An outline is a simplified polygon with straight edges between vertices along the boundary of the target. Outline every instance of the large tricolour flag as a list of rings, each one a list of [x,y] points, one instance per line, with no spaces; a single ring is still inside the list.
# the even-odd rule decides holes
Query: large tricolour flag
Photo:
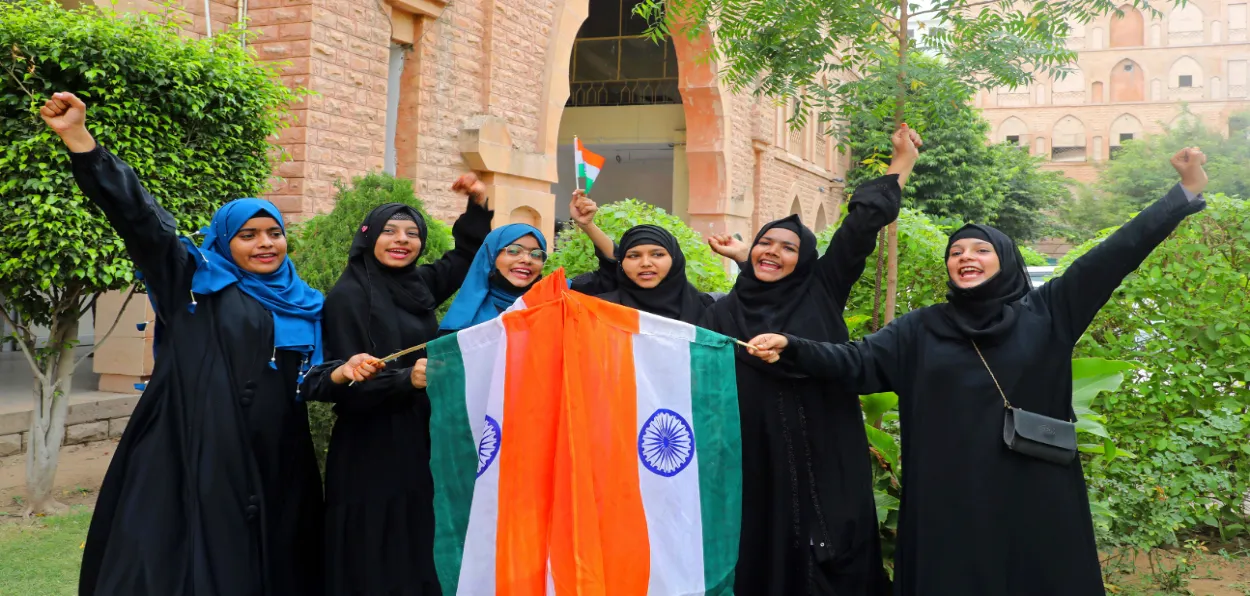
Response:
[[[741,486],[740,441],[732,340],[682,322],[661,318],[567,290],[561,271],[533,287],[512,310],[493,320],[432,342],[428,348],[431,449],[431,468],[435,485],[435,563],[445,594],[479,595],[656,595],[731,594],[740,532]]]
[[[579,138],[574,137],[575,145],[574,150],[575,162],[577,170],[576,175],[585,179],[585,189],[588,195],[590,193],[594,183],[603,167],[605,162],[604,157],[587,150],[581,142]]]

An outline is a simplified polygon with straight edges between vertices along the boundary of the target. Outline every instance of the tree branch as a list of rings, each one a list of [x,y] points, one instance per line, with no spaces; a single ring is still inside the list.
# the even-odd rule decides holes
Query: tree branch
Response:
[[[7,308],[0,306],[0,314],[8,324],[15,328],[15,335],[18,335],[18,343],[21,347],[24,354],[32,371],[40,382],[46,384],[47,380],[40,370],[34,355],[23,339],[21,334],[16,332],[20,331],[24,332],[26,337],[32,337],[32,334],[28,328],[17,323],[7,312]]]
[[[957,8],[949,9],[937,8],[916,12],[911,14],[912,18],[928,14],[932,14],[942,12],[947,12],[955,10],[961,10],[978,6],[1001,3],[1004,0],[983,0],[963,5]]]
[[[132,285],[117,314],[110,327],[103,337],[96,340],[93,352],[97,351],[111,336],[115,330],[131,300],[135,294],[137,286]],[[73,366],[75,370],[90,354],[90,353],[78,359]]]

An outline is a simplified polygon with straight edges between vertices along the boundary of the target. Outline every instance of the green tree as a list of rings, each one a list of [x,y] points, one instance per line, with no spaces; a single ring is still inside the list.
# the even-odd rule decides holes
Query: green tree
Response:
[[[823,123],[847,123],[847,81],[874,75],[895,79],[894,125],[912,120],[912,111],[907,102],[907,90],[917,84],[911,73],[911,62],[918,54],[931,53],[945,57],[949,75],[961,92],[948,98],[957,103],[971,90],[1023,86],[1039,76],[1065,76],[1077,56],[1065,44],[1071,21],[1080,22],[1118,10],[1113,0],[1073,0],[1064,2],[997,0],[936,0],[923,10],[908,0],[860,0],[842,3],[825,0],[642,0],[633,10],[653,23],[647,33],[658,41],[676,30],[693,38],[706,34],[716,36],[707,57],[719,61],[722,79],[735,91],[747,90],[772,98],[796,98],[803,108],[796,111],[792,124],[800,127],[814,112]],[[889,255],[885,294],[884,321],[894,318],[897,280],[897,227],[891,224],[886,235]],[[920,16],[937,24],[916,40],[912,29]],[[1132,0],[1131,4],[1157,13],[1147,0]]]
[[[1205,126],[1199,119],[1189,114],[1187,106],[1181,117],[1165,133],[1127,142],[1100,173],[1097,187],[1101,194],[1100,198],[1136,210],[1143,208],[1165,194],[1175,183],[1175,173],[1167,159],[1185,146],[1199,146],[1209,158],[1206,167],[1210,181],[1207,193],[1221,193],[1242,198],[1250,197],[1250,182],[1245,175],[1250,169],[1250,143],[1245,134],[1232,134],[1227,138]],[[1235,117],[1245,119],[1245,115]]]
[[[924,130],[925,145],[904,191],[904,205],[918,208],[940,220],[993,224],[1018,241],[1031,241],[1043,236],[1053,226],[1045,211],[1054,208],[1067,193],[1061,173],[1041,170],[1040,159],[1013,145],[987,145],[990,125],[970,103],[971,95],[960,83],[950,77],[945,59],[920,54],[912,59],[910,73],[913,83],[905,92],[909,125]],[[849,146],[853,155],[864,158],[847,176],[852,187],[881,174],[886,165],[877,157],[890,153],[889,138],[894,129],[893,115],[897,99],[895,80],[876,74],[845,84],[846,105],[843,110],[849,124]]]
[[[349,250],[357,230],[370,211],[381,204],[394,202],[413,206],[424,218],[428,227],[427,237],[418,264],[425,264],[437,260],[454,245],[450,227],[429,215],[420,199],[416,197],[411,180],[399,178],[381,172],[374,172],[353,178],[350,185],[336,182],[337,191],[332,211],[314,217],[296,227],[290,237],[290,255],[302,278],[311,286],[325,293],[329,292],[346,268]],[[308,404],[310,425],[319,462],[323,468],[335,417],[329,404],[314,402]],[[437,316],[441,319],[451,301],[439,306]]]
[[[2,309],[37,380],[27,459],[28,513],[56,512],[63,509],[51,492],[64,431],[72,371],[83,359],[74,360],[80,315],[88,311],[100,293],[132,286],[133,270],[122,243],[104,218],[79,191],[72,177],[67,151],[38,117],[38,107],[56,91],[72,91],[91,105],[92,131],[98,140],[129,163],[160,203],[175,215],[184,234],[200,229],[223,200],[263,193],[273,169],[271,138],[282,126],[286,106],[300,95],[281,85],[273,68],[257,64],[234,36],[222,35],[209,40],[186,41],[175,23],[149,15],[120,15],[91,8],[67,11],[55,3],[25,0],[0,4],[0,149],[0,292],[8,312]],[[39,326],[51,330],[45,343],[37,335]]]

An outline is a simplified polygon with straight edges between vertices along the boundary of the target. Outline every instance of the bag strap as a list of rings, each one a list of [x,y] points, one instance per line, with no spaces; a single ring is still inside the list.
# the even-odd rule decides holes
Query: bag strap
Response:
[[[981,352],[975,341],[976,340],[969,340],[972,342],[974,349],[991,377],[1003,400],[1006,408],[1010,408],[1012,407],[1005,395],[995,376]]]

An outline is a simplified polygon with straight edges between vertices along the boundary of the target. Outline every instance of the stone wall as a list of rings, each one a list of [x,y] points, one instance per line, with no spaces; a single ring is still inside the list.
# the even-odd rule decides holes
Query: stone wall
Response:
[[[93,393],[85,396],[74,395],[75,402],[70,405],[66,420],[66,436],[63,445],[69,445],[120,438],[129,420],[130,415],[139,396],[122,396],[105,393]],[[27,436],[30,426],[30,410],[0,414],[0,457],[25,453],[27,446]]]

